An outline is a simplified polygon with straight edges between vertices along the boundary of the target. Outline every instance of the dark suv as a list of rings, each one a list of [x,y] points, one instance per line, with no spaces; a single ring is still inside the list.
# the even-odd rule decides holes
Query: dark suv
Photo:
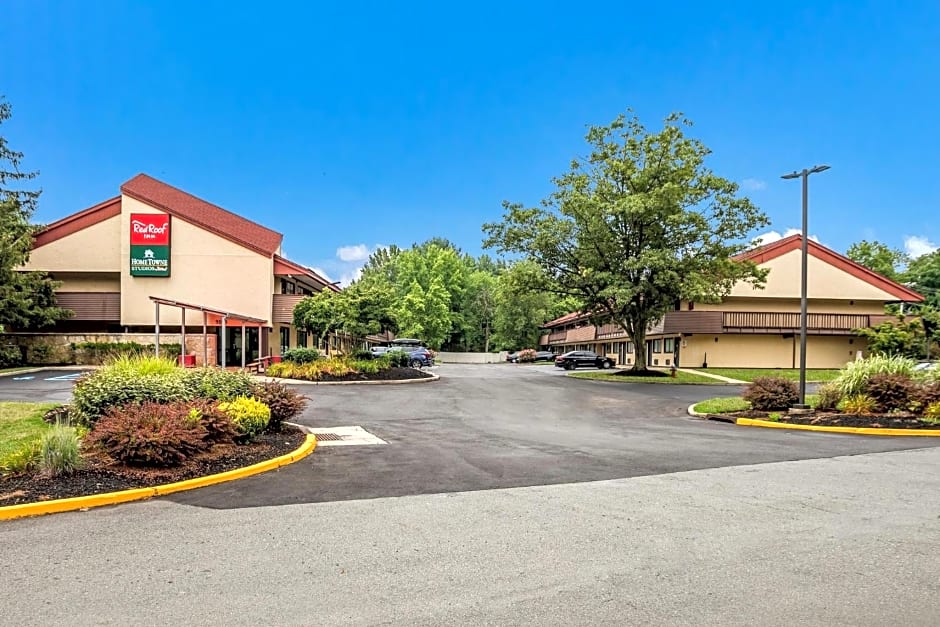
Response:
[[[592,367],[602,369],[612,368],[615,364],[614,360],[606,357],[602,357],[592,351],[571,351],[555,357],[555,366],[563,368],[567,370],[572,370],[578,367]]]

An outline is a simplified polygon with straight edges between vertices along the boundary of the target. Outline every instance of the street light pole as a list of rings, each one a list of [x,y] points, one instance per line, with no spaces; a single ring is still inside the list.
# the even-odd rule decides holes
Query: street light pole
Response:
[[[801,306],[800,329],[800,354],[799,393],[798,404],[793,408],[804,411],[810,409],[806,402],[806,370],[808,299],[807,293],[808,288],[808,178],[810,174],[822,172],[831,167],[827,165],[819,165],[809,169],[804,169],[800,172],[795,172],[781,176],[785,179],[802,178],[802,206],[801,261]]]

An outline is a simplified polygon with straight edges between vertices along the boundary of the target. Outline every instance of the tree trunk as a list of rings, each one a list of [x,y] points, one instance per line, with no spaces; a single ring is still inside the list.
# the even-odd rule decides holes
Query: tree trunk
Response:
[[[485,332],[485,339],[484,352],[487,353],[489,352],[489,345],[490,341],[489,337],[490,333],[489,324],[486,324],[484,334]]]
[[[646,333],[648,325],[647,321],[629,321],[631,322],[624,326],[634,344],[634,350],[635,358],[632,371],[644,371],[648,369],[646,343]]]

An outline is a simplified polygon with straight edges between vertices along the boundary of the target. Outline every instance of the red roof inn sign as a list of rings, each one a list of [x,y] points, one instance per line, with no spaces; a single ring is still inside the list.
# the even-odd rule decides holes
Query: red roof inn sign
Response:
[[[170,275],[170,216],[166,214],[130,214],[130,275],[145,277],[166,277]]]

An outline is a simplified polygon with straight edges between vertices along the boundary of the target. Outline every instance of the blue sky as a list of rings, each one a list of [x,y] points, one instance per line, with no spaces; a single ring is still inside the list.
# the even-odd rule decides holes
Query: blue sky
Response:
[[[551,191],[550,177],[563,173],[572,157],[582,154],[585,125],[606,123],[630,106],[653,128],[670,111],[681,110],[696,123],[693,132],[714,151],[709,164],[717,173],[740,182],[744,192],[769,215],[778,234],[799,226],[799,182],[780,180],[782,173],[824,162],[833,168],[811,178],[810,231],[824,243],[842,252],[854,241],[873,238],[920,253],[940,242],[937,103],[940,92],[940,2],[667,2],[661,9],[630,2],[403,3],[397,10],[392,3],[90,2],[8,0],[0,5],[0,29],[7,52],[0,63],[0,91],[14,107],[14,118],[1,128],[13,148],[26,152],[26,166],[40,170],[43,195],[37,221],[51,221],[116,194],[121,183],[142,171],[284,233],[285,254],[341,280],[351,277],[367,251],[380,244],[408,245],[439,234],[474,254],[481,252],[481,223],[499,219],[503,198],[532,205]]]

